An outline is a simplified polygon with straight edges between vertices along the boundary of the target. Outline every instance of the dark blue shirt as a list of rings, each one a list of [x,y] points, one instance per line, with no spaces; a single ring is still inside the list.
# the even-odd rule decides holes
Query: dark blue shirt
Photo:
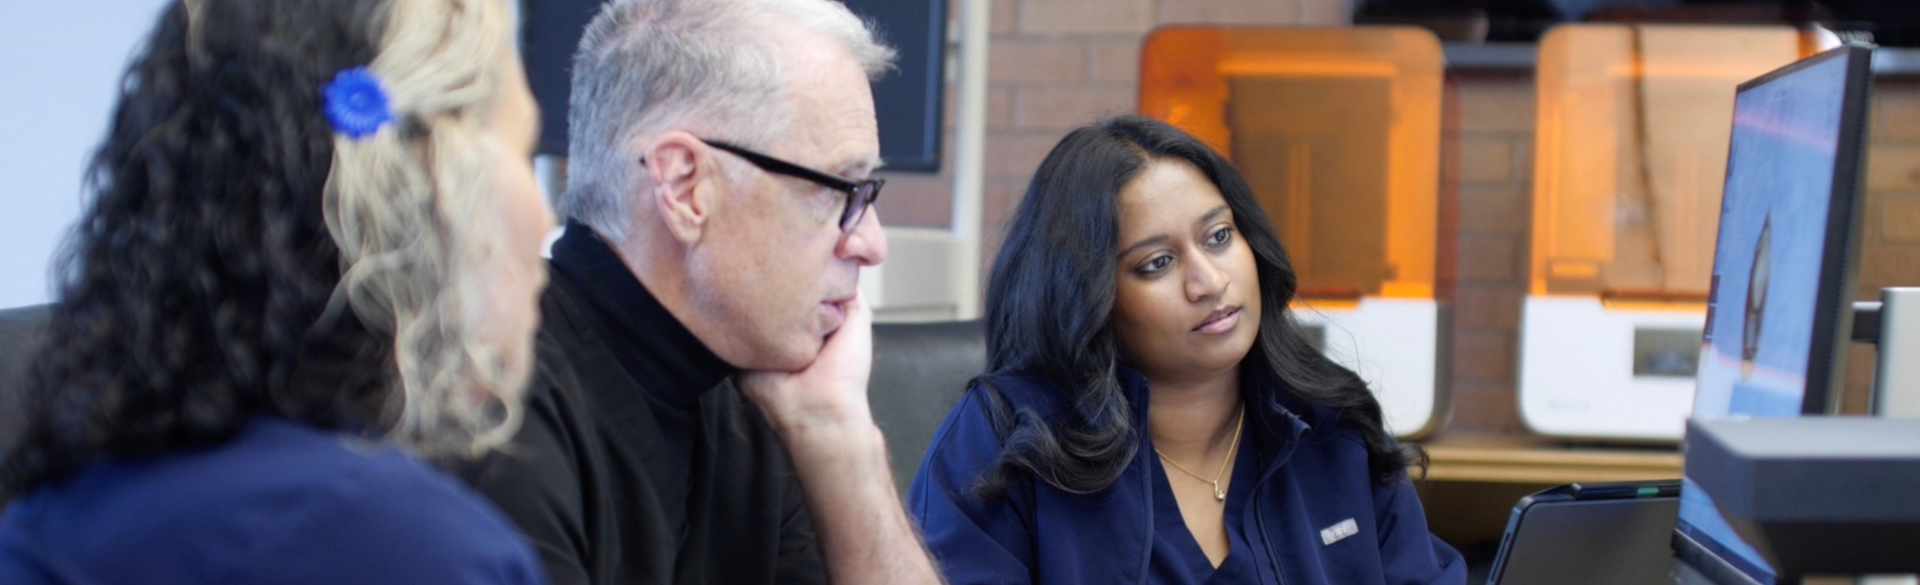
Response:
[[[986,392],[997,391],[1012,409],[1026,408],[1049,421],[1065,420],[1070,410],[1058,390],[1037,377],[1001,376],[992,380],[995,389],[972,388],[936,433],[907,501],[922,526],[930,551],[953,584],[992,583],[1157,583],[1155,552],[1161,513],[1153,494],[1164,481],[1146,432],[1140,432],[1134,456],[1112,485],[1091,494],[1073,494],[1032,478],[1014,482],[1002,500],[978,497],[975,487],[1003,449],[989,414]],[[1376,483],[1368,465],[1368,451],[1358,432],[1346,426],[1336,412],[1300,402],[1270,379],[1268,388],[1247,404],[1246,434],[1257,434],[1250,478],[1236,477],[1229,491],[1246,490],[1247,508],[1226,523],[1239,525],[1247,546],[1232,551],[1227,560],[1245,554],[1253,572],[1236,581],[1285,585],[1340,584],[1464,584],[1465,568],[1458,553],[1429,533],[1418,498],[1406,476],[1385,484]],[[1147,391],[1145,379],[1132,372],[1121,373],[1133,412],[1135,429],[1146,429]]]
[[[172,583],[541,584],[540,568],[530,549],[498,512],[455,481],[389,445],[322,430],[283,419],[262,416],[250,421],[236,438],[212,447],[149,458],[97,462],[70,479],[36,488],[13,502],[0,520],[0,584]]]

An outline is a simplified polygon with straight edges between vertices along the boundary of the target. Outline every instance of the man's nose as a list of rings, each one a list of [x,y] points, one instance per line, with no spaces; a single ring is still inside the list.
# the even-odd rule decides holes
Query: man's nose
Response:
[[[870,207],[852,232],[843,235],[836,252],[839,257],[853,260],[863,266],[876,266],[884,261],[888,251],[885,235],[878,218],[878,207]]]

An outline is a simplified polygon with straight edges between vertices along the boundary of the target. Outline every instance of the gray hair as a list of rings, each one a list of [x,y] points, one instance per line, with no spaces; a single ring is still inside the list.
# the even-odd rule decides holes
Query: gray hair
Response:
[[[581,221],[615,242],[627,238],[635,193],[646,179],[628,145],[676,127],[752,146],[763,145],[785,132],[792,114],[785,92],[781,52],[783,42],[826,40],[838,44],[873,79],[891,69],[895,51],[879,43],[869,26],[835,0],[614,0],[588,25],[573,60],[569,126],[568,188],[557,206],[564,215]]]

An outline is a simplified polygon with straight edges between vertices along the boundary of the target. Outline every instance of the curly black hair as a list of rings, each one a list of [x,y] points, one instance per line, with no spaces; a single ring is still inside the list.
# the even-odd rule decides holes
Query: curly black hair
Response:
[[[12,496],[66,477],[99,458],[151,455],[224,441],[236,434],[250,417],[267,413],[325,427],[378,431],[391,425],[397,407],[389,395],[393,340],[371,332],[341,302],[330,312],[330,298],[342,275],[342,260],[323,220],[322,203],[333,155],[333,131],[323,117],[321,87],[338,72],[373,60],[386,27],[388,0],[191,0],[171,3],[124,76],[109,133],[88,168],[89,207],[64,244],[54,272],[59,289],[44,345],[27,379],[23,404],[30,422],[19,446],[0,463],[0,495]]]

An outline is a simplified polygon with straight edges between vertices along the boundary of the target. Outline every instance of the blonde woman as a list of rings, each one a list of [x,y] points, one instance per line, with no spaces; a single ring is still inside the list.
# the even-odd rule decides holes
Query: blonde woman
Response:
[[[0,583],[539,583],[534,554],[495,510],[415,457],[479,453],[511,436],[518,422],[544,272],[537,244],[551,220],[538,198],[529,163],[536,114],[511,40],[512,9],[504,0],[188,0],[169,6],[126,75],[108,136],[90,166],[90,206],[66,246],[59,299],[25,390],[30,428],[0,468],[0,487],[14,500],[0,521]]]

